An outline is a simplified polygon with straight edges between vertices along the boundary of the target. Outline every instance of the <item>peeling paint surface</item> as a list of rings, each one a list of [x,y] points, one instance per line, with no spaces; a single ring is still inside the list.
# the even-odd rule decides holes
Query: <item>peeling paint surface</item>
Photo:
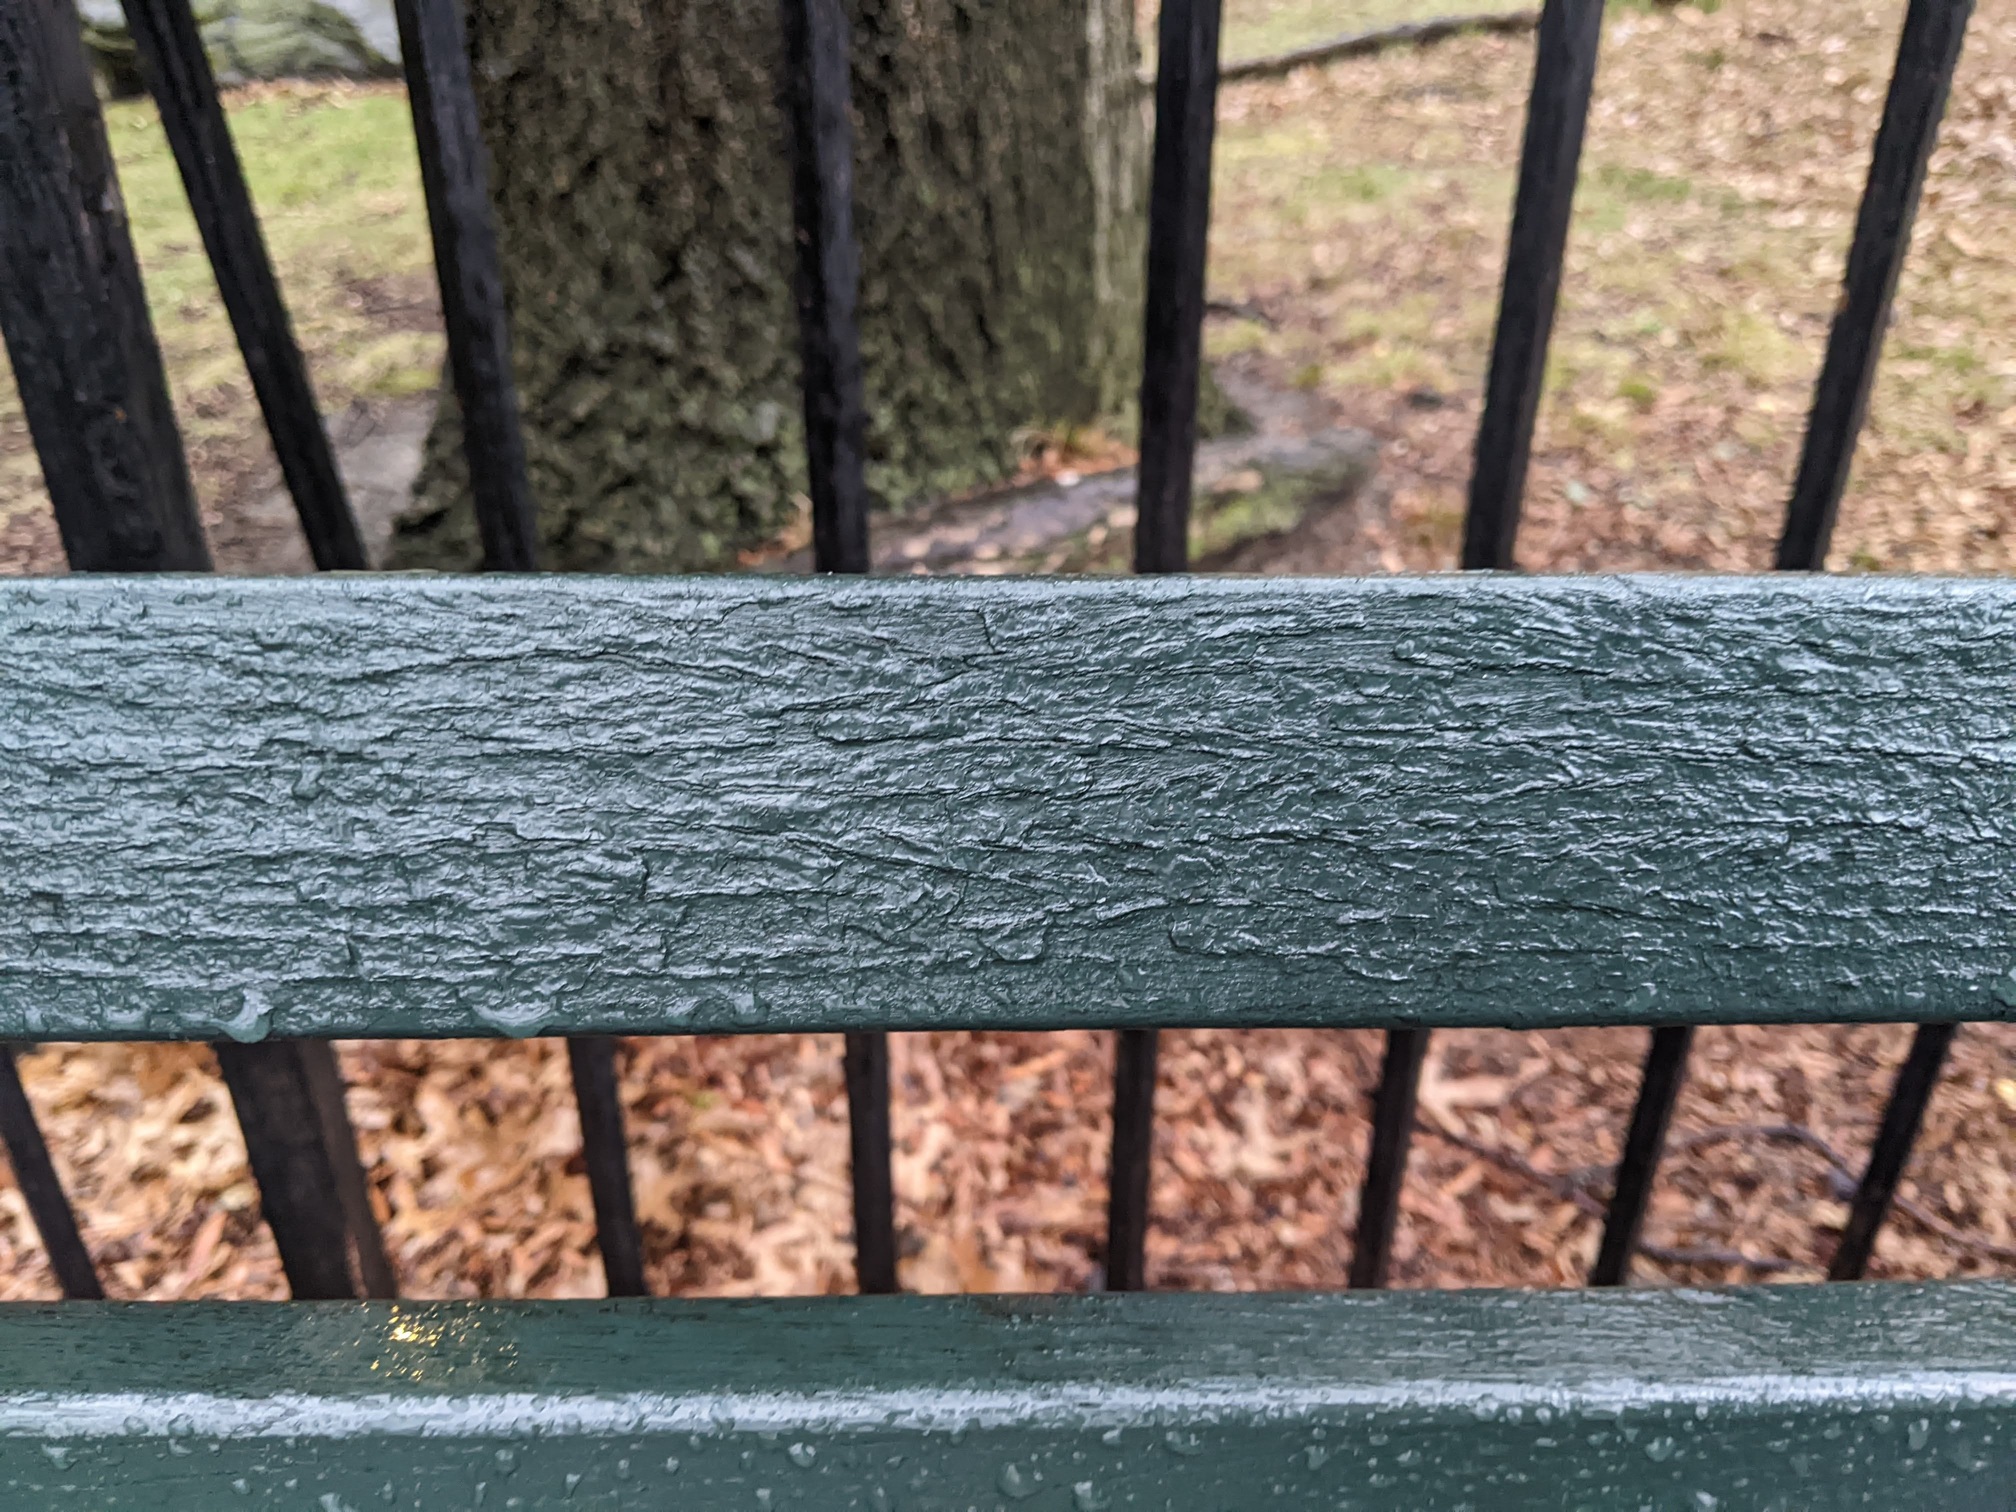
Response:
[[[1452,577],[1354,581],[822,582],[570,578],[10,581],[0,597],[0,1034],[61,1039],[774,1031],[971,1027],[1499,1024],[2009,1018],[2016,985],[2016,587],[1986,581]]]
[[[1738,1292],[820,1299],[780,1302],[16,1306],[0,1311],[0,1495],[32,1512],[162,1512],[241,1505],[308,1509],[989,1508],[1221,1511],[1269,1506],[1558,1512],[1874,1507],[2006,1512],[2016,1476],[2016,1288],[2001,1283],[1757,1288]]]

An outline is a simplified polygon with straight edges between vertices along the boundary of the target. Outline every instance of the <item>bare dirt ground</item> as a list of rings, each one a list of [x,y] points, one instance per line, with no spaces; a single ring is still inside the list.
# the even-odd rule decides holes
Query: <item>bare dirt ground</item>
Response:
[[[1766,562],[1829,312],[1902,1],[1730,0],[1718,10],[1620,14],[1611,29],[1520,554],[1532,569],[1757,568]],[[1375,435],[1381,465],[1374,484],[1239,547],[1241,570],[1324,572],[1443,568],[1453,559],[1531,52],[1521,39],[1474,38],[1229,89],[1224,104],[1214,278],[1213,354],[1233,379],[1307,398],[1307,424]],[[2008,571],[2016,537],[2016,89],[2016,5],[1987,0],[1970,43],[1833,564],[1842,570]],[[414,1296],[595,1295],[601,1286],[564,1055],[536,1043],[345,1046],[354,1110],[396,1268]],[[904,1284],[920,1290],[1084,1289],[1100,1278],[1110,1048],[1107,1035],[898,1035],[891,1047]],[[653,1285],[666,1292],[773,1293],[848,1290],[846,1137],[837,1038],[633,1041],[623,1078]],[[1150,1275],[1157,1286],[1197,1288],[1338,1287],[1345,1278],[1378,1054],[1376,1035],[1171,1034],[1163,1057]],[[1573,1284],[1586,1267],[1645,1041],[1638,1031],[1441,1034],[1431,1057],[1395,1264],[1401,1286]],[[1908,1031],[1716,1029],[1702,1034],[1646,1237],[1666,1258],[1639,1264],[1644,1281],[1817,1278]],[[116,1295],[278,1297],[285,1289],[221,1086],[202,1047],[55,1047],[26,1058],[23,1071]],[[1963,1032],[1874,1266],[1886,1276],[2016,1274],[2016,1027]],[[221,557],[242,570],[298,570],[283,513],[248,472],[211,504]],[[0,1296],[53,1293],[17,1191],[0,1184]],[[18,507],[0,534],[10,570],[54,569],[47,517]],[[1118,553],[1124,522],[1102,514],[1073,529],[1093,556]],[[1293,43],[1286,0],[1246,0],[1258,19]]]

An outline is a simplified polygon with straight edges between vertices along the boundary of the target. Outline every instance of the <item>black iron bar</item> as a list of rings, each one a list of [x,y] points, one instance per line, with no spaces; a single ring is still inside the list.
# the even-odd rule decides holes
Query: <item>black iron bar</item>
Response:
[[[200,232],[315,565],[322,570],[363,570],[368,563],[266,247],[189,0],[125,0],[125,12],[150,92],[155,99]]]
[[[1535,63],[1499,312],[1475,453],[1460,566],[1467,570],[1511,570],[1556,306],[1588,113],[1600,49],[1604,0],[1546,0],[1536,33]],[[1407,1029],[1389,1033],[1374,1109],[1374,1123],[1351,1271],[1352,1287],[1384,1286],[1412,1135],[1418,1078],[1428,1050],[1429,1030]]]
[[[779,0],[784,42],[781,92],[792,168],[796,277],[809,488],[813,509],[813,570],[820,573],[866,574],[870,566],[865,454],[866,413],[858,327],[860,256],[854,220],[854,137],[851,113],[851,39],[843,0]],[[848,1097],[857,1284],[863,1294],[897,1291],[887,1036],[878,1032],[855,1032],[845,1038],[844,1073]]]
[[[890,1294],[899,1290],[896,1267],[887,1034],[879,1032],[853,1032],[845,1036],[843,1066],[850,1118],[850,1152],[855,1228],[857,1287],[864,1294]]]
[[[1842,297],[1829,340],[1776,562],[1781,571],[1822,571],[1846,486],[1926,175],[1974,0],[1912,0],[1902,29],[1898,54],[1845,273]],[[1867,1172],[1851,1204],[1850,1220],[1830,1271],[1833,1280],[1860,1276],[1889,1207],[1953,1033],[1953,1025],[1921,1026],[1885,1112]],[[1647,1064],[1648,1084],[1667,1069]]]
[[[1188,530],[1197,433],[1221,16],[1220,0],[1163,0],[1159,22],[1155,125],[1149,207],[1149,231],[1134,568],[1143,573],[1180,572],[1188,568]]]
[[[125,11],[146,80],[157,106],[314,564],[320,570],[364,570],[369,564],[277,281],[189,0],[128,0]],[[397,1292],[349,1121],[333,1044],[304,1041],[299,1050],[326,1134],[366,1296],[389,1297]]]
[[[462,13],[456,0],[395,0],[403,63],[414,124],[448,342],[450,376],[462,420],[463,445],[486,572],[539,571],[540,545],[515,380],[501,256],[489,191],[489,170]],[[584,1157],[607,1282],[612,1296],[643,1293],[642,1250],[622,1121],[614,1042],[604,1037],[574,1037],[567,1042],[581,1119]]]
[[[1640,1236],[1657,1168],[1662,1157],[1670,1121],[1684,1078],[1694,1029],[1689,1026],[1662,1026],[1652,1032],[1641,1078],[1640,1090],[1617,1171],[1599,1252],[1588,1277],[1591,1286],[1618,1286],[1626,1283]]]
[[[866,573],[869,569],[868,503],[864,469],[866,414],[858,328],[860,257],[854,219],[854,140],[851,113],[851,42],[842,0],[780,0],[785,40],[784,101],[790,132],[803,403],[814,536],[814,570],[823,573]]]
[[[499,245],[489,196],[489,173],[461,10],[456,0],[395,0],[403,65],[414,123],[440,289],[454,396],[458,403],[485,571],[536,571],[539,560],[538,526],[528,479]]]
[[[1847,483],[1926,172],[1962,46],[1973,0],[1913,0],[1904,21],[1895,68],[1850,251],[1841,299],[1817,387],[1801,460],[1776,558],[1779,571],[1823,571],[1839,504]],[[1660,1143],[1637,1143],[1638,1128],[1656,1123],[1662,1131],[1684,1077],[1690,1039],[1669,1030],[1654,1039],[1633,1118],[1633,1136],[1617,1174],[1618,1203],[1630,1197],[1642,1210],[1635,1214],[1613,1210],[1592,1282],[1613,1262],[1619,1284],[1629,1273],[1629,1249],[1613,1255],[1610,1239],[1622,1219],[1634,1240],[1661,1154]],[[1891,1195],[1886,1189],[1855,1209],[1880,1225]],[[1858,1240],[1866,1248],[1874,1239],[1874,1226]],[[1923,1106],[1908,1118],[1914,1131]]]
[[[1852,242],[1841,295],[1819,379],[1776,563],[1781,570],[1821,571],[1862,428],[1894,296],[1908,251],[1929,159],[1936,142],[1974,0],[1911,0]]]
[[[1348,1281],[1353,1289],[1377,1289],[1386,1286],[1401,1192],[1414,1126],[1419,1080],[1431,1037],[1427,1029],[1406,1029],[1387,1032],[1380,1085],[1375,1098],[1372,1134]]]
[[[627,1147],[617,1072],[615,1039],[605,1036],[586,1036],[567,1039],[571,1073],[583,1135],[583,1145],[608,1296],[646,1296],[641,1239],[627,1161]]]
[[[295,1300],[349,1299],[361,1294],[361,1279],[353,1273],[351,1236],[347,1216],[337,1194],[337,1176],[319,1117],[302,1118],[301,1111],[316,1106],[298,1042],[275,1041],[252,1044],[221,1041],[212,1046],[243,1131],[250,1165],[261,1194],[262,1213],[272,1234]]]
[[[294,1042],[331,1166],[353,1253],[352,1258],[361,1296],[390,1299],[398,1295],[396,1278],[385,1250],[382,1233],[370,1197],[370,1184],[358,1150],[354,1127],[348,1115],[345,1088],[334,1043],[327,1040],[302,1040]]]
[[[11,1047],[0,1045],[0,1142],[4,1142],[17,1185],[40,1236],[49,1264],[66,1299],[99,1300],[105,1293],[25,1091]]]
[[[1164,0],[1159,16],[1155,127],[1151,175],[1134,569],[1141,574],[1187,571],[1206,298],[1211,189],[1222,16],[1221,0]],[[1159,1034],[1153,1029],[1123,1029],[1116,1035],[1105,1284],[1113,1292],[1145,1289]]]
[[[1867,1165],[1850,1204],[1850,1214],[1829,1268],[1829,1280],[1858,1280],[1864,1275],[1878,1232],[1890,1208],[1957,1029],[1955,1023],[1921,1024],[1892,1088]]]
[[[0,8],[0,320],[70,565],[85,572],[208,571],[212,566],[119,192],[115,169],[74,12],[67,0],[23,0]],[[299,1043],[220,1047],[240,1073],[234,1096],[266,1215],[297,1296],[353,1295],[348,1278],[346,1225],[334,1169],[342,1165],[322,1143],[330,1109],[304,1122],[298,1111],[313,1104]],[[375,1225],[356,1236],[360,1251],[378,1243]],[[333,1233],[336,1272],[321,1241]]]
[[[1604,0],[1546,0],[1536,34],[1536,59],[1498,319],[1486,383],[1484,412],[1477,437],[1462,557],[1466,569],[1511,569],[1556,308],[1581,154],[1600,47]]]
[[[1159,1059],[1159,1032],[1153,1029],[1126,1029],[1116,1035],[1105,1287],[1111,1291],[1133,1291],[1146,1289],[1145,1245],[1150,1213],[1154,1105]]]
[[[77,571],[207,571],[211,565],[116,180],[115,168],[71,0],[8,0],[0,9],[0,322],[68,560]]]

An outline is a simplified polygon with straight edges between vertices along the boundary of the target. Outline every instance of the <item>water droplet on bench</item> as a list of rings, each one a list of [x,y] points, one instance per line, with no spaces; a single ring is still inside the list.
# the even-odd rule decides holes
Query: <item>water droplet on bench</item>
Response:
[[[476,1005],[473,1012],[477,1018],[506,1037],[519,1039],[538,1037],[551,1016],[552,1006],[549,1002],[535,1001],[508,1004],[484,1003]]]
[[[802,1469],[810,1469],[817,1460],[817,1449],[812,1445],[801,1442],[795,1442],[788,1447],[787,1454],[793,1464]]]
[[[271,1008],[263,993],[256,987],[248,987],[241,990],[241,1002],[238,1014],[218,1026],[222,1033],[238,1043],[256,1043],[266,1039],[270,1029]]]
[[[1110,1501],[1098,1489],[1094,1482],[1088,1480],[1075,1483],[1072,1488],[1073,1504],[1077,1512],[1104,1512],[1110,1505]]]
[[[1039,1488],[1037,1477],[1014,1462],[1010,1462],[1000,1471],[997,1482],[1002,1493],[1015,1500],[1022,1500],[1034,1495]]]

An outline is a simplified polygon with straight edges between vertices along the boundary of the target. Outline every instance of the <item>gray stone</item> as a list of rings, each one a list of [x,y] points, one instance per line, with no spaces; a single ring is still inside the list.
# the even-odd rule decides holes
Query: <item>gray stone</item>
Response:
[[[397,28],[390,0],[196,0],[196,11],[214,70],[223,84],[283,78],[370,78],[395,76],[398,71]],[[127,97],[141,92],[142,82],[119,0],[77,0],[86,43],[109,95]]]

